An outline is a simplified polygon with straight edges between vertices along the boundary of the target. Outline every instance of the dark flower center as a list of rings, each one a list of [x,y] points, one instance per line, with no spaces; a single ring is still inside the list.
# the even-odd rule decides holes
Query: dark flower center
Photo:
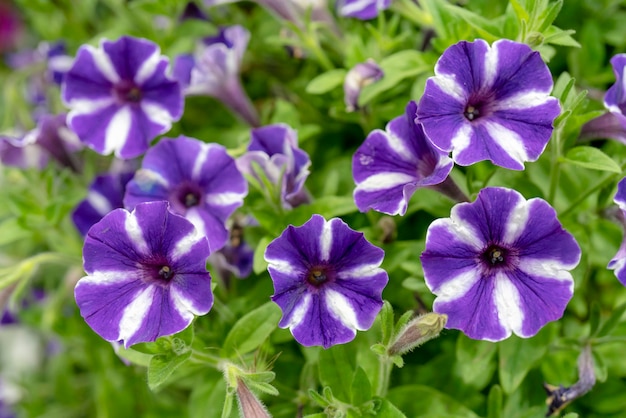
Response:
[[[480,116],[480,110],[476,107],[472,105],[468,105],[464,112],[464,117],[470,121],[474,120]]]
[[[190,192],[184,196],[184,204],[187,208],[195,206],[199,204],[199,196],[194,193]]]
[[[324,270],[315,268],[310,271],[307,280],[310,284],[316,287],[320,286],[328,280],[328,278],[325,271]]]
[[[183,181],[179,186],[174,189],[173,199],[174,203],[173,204],[176,209],[182,213],[186,213],[186,210],[193,207],[201,205],[202,201],[202,191],[199,185],[191,181]]]
[[[506,263],[507,254],[507,250],[501,247],[494,245],[490,245],[487,249],[483,254],[483,258],[489,265],[493,266],[497,266]]]
[[[163,279],[167,281],[168,280],[174,275],[174,273],[169,266],[165,265],[166,266],[162,266],[158,272],[158,275]]]
[[[116,85],[114,89],[116,98],[122,103],[137,103],[141,101],[142,97],[142,92],[140,88],[133,83],[128,81],[124,81]]]

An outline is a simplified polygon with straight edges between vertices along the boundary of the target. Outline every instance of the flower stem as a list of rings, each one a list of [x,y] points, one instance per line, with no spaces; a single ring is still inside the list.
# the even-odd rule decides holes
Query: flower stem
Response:
[[[550,185],[548,197],[548,201],[554,206],[554,200],[556,196],[557,187],[559,182],[560,174],[560,163],[558,160],[560,156],[561,152],[561,130],[560,128],[555,131],[555,135],[554,140],[552,143],[551,156],[551,168]]]
[[[378,384],[376,392],[377,396],[383,397],[386,396],[390,381],[390,377],[393,366],[393,363],[389,357],[390,356],[379,356],[379,377]]]

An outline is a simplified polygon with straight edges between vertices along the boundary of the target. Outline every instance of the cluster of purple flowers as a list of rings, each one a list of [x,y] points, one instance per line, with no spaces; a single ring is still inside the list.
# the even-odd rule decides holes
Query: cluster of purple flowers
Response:
[[[80,164],[73,153],[85,146],[101,154],[126,160],[143,157],[138,169],[114,170],[96,177],[72,216],[85,241],[83,256],[86,276],[79,280],[74,293],[83,319],[104,339],[127,346],[182,331],[199,315],[207,314],[214,302],[207,260],[224,273],[244,277],[251,272],[253,252],[241,237],[241,224],[232,218],[248,193],[248,179],[260,187],[273,185],[268,197],[287,211],[312,199],[304,186],[311,164],[308,154],[298,147],[297,132],[286,124],[262,125],[252,102],[243,89],[239,76],[250,34],[241,26],[232,26],[200,41],[194,54],[176,57],[173,67],[152,41],[125,36],[115,41],[103,40],[98,47],[81,46],[70,66],[52,77],[61,81],[63,102],[69,109],[68,115],[42,117],[35,131],[0,138],[1,162],[22,167],[43,167],[50,158],[79,171]],[[501,39],[491,45],[481,39],[451,45],[439,59],[419,101],[407,103],[405,113],[369,133],[353,156],[354,202],[360,211],[374,210],[390,215],[404,215],[417,188],[436,189],[457,202],[448,218],[435,220],[427,230],[425,251],[421,255],[426,285],[436,295],[433,310],[448,317],[447,327],[461,330],[471,338],[498,341],[513,335],[532,337],[548,322],[561,318],[575,286],[570,272],[579,263],[581,251],[573,236],[563,229],[549,203],[539,198],[527,200],[515,190],[498,187],[481,189],[473,203],[449,176],[455,164],[465,167],[486,160],[504,169],[523,170],[525,163],[536,161],[546,148],[561,109],[558,100],[550,95],[553,79],[539,53],[522,43]],[[357,331],[370,329],[383,304],[382,293],[390,278],[380,266],[385,253],[338,218],[327,219],[316,214],[300,227],[290,225],[268,245],[264,255],[274,287],[272,299],[284,312],[278,326],[288,328],[301,345],[327,347],[352,341]],[[217,98],[252,127],[247,152],[235,160],[222,145],[184,136],[154,140],[182,117],[185,95],[205,95]],[[356,111],[361,86],[385,76],[373,61],[366,61],[349,72],[344,85],[348,111]],[[369,20],[390,6],[391,0],[342,0],[337,3],[338,15]],[[619,82],[608,91],[605,102],[612,118],[625,125],[623,75],[626,58],[620,55],[612,60]],[[626,286],[626,243],[608,266]],[[265,2],[286,19],[306,8],[300,4]],[[626,212],[626,182],[621,181],[615,201]]]

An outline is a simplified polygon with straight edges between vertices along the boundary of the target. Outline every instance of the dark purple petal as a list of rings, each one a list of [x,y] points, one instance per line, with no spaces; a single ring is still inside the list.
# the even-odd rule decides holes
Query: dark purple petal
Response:
[[[378,64],[374,60],[370,59],[365,62],[357,64],[351,69],[350,69],[346,75],[343,86],[344,92],[344,102],[346,105],[346,111],[351,112],[357,110],[359,106],[358,100],[362,89],[366,86],[379,80],[384,76],[384,73]]]
[[[356,18],[362,20],[369,20],[377,17],[380,12],[390,7],[391,0],[339,0],[337,6],[339,15],[346,17]]]
[[[626,116],[620,113],[608,112],[600,116],[589,121],[582,126],[579,140],[606,138],[614,139],[626,144]]]
[[[624,87],[624,82],[626,79],[624,72],[626,65],[626,54],[618,54],[611,58],[611,62],[616,80],[614,84],[608,89],[605,95],[604,100],[605,107],[612,112],[625,115],[626,107],[626,93]]]

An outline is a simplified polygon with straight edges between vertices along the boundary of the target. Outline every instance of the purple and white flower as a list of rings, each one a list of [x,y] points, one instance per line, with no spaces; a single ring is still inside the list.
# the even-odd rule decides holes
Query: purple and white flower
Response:
[[[286,124],[273,124],[251,130],[251,141],[245,154],[237,159],[237,166],[242,173],[256,179],[260,184],[264,184],[262,180],[258,178],[257,167],[261,169],[269,182],[275,185],[280,194],[280,199],[283,207],[289,209],[309,201],[309,195],[304,187],[304,183],[309,174],[309,169],[311,162],[307,153],[298,147],[297,132]]]
[[[616,80],[615,82],[607,91],[604,98],[604,105],[608,112],[587,122],[582,128],[580,139],[607,138],[614,139],[626,144],[626,87],[624,83],[626,82],[626,54],[618,54],[612,57],[611,62]]]
[[[454,164],[447,154],[433,146],[425,136],[421,125],[414,122],[416,105],[412,100],[407,106],[405,114],[390,121],[384,131],[379,129],[372,131],[353,156],[352,169],[356,187],[354,194],[355,203],[361,212],[371,209],[391,215],[405,215],[410,197],[418,188],[438,185],[445,182]],[[457,196],[463,195],[458,191]],[[468,200],[463,197],[459,200]]]
[[[203,38],[194,55],[183,55],[176,58],[173,74],[183,87],[185,95],[205,95],[213,97],[219,100],[237,115],[238,115],[251,126],[255,127],[260,125],[258,115],[248,96],[244,90],[239,77],[241,63],[251,34],[244,28],[238,25],[226,27],[222,28],[216,36]]]
[[[43,169],[48,163],[51,158],[63,166],[71,168],[77,171],[81,164],[73,154],[82,149],[83,147],[79,139],[66,125],[66,114],[56,115],[47,115],[40,116],[38,127],[22,135],[0,135],[0,160],[4,165],[22,168],[34,168]]]
[[[86,198],[80,202],[72,213],[72,219],[76,227],[83,236],[86,235],[90,227],[99,221],[107,214],[113,210],[124,207],[123,201],[126,185],[133,176],[133,172],[127,172],[123,173],[109,173],[96,176],[89,188]]]
[[[617,253],[609,263],[607,268],[613,270],[615,275],[622,285],[626,286],[626,238],[625,236]],[[621,212],[621,220],[626,231],[626,178],[623,178],[618,184],[617,192],[614,198],[614,202],[619,208]]]
[[[377,17],[381,11],[388,9],[391,4],[391,0],[338,0],[337,5],[339,15],[345,17],[350,17],[362,20],[369,20]]]
[[[537,198],[526,200],[516,191],[504,188],[484,188],[473,203],[460,203],[452,208],[451,217],[435,220],[428,229],[426,237],[426,248],[421,257],[426,284],[436,297],[433,308],[434,312],[448,315],[447,328],[459,329],[471,338],[499,342],[514,333],[523,338],[534,336],[547,322],[559,319],[572,296],[574,283],[569,270],[575,268],[580,259],[581,251],[573,236],[563,229],[556,216],[555,210],[544,200]]]
[[[457,164],[465,166],[484,160],[490,160],[495,164],[512,170],[523,170],[525,161],[536,161],[544,150],[552,134],[554,121],[560,112],[559,100],[549,95],[554,85],[550,72],[537,51],[533,51],[527,45],[508,40],[498,40],[491,47],[483,40],[479,39],[474,42],[462,41],[449,47],[440,58],[435,67],[435,76],[428,79],[417,110],[417,121],[422,123],[427,137],[441,150],[452,153],[452,158]]]
[[[229,236],[226,224],[228,217],[243,204],[243,200],[247,193],[247,182],[238,170],[234,160],[220,144],[207,144],[193,138],[181,136],[175,139],[165,138],[147,152],[142,162],[142,166],[135,174],[134,178],[127,184],[124,202],[126,208],[131,209],[142,202],[166,200],[170,203],[172,211],[187,218],[197,227],[201,234],[207,236],[211,250],[215,252],[224,246]]]
[[[273,281],[275,292],[271,299],[284,311],[279,324],[280,328],[289,328],[296,340],[304,346],[320,345],[325,348],[353,340],[357,330],[368,330],[382,306],[382,292],[388,281],[388,274],[380,268],[384,254],[383,250],[369,243],[362,234],[353,230],[340,219],[336,218],[326,221],[321,215],[313,215],[311,219],[299,227],[290,226],[277,238],[268,245],[265,254],[265,259],[269,265],[268,270]]]
[[[75,288],[75,297],[82,316],[92,329],[107,341],[124,343],[125,348],[140,342],[151,342],[162,336],[174,334],[186,328],[196,316],[208,313],[212,306],[211,278],[206,268],[206,261],[210,253],[208,242],[188,220],[169,211],[167,201],[141,203],[131,212],[121,208],[112,211],[90,229],[86,237],[83,252],[84,268],[87,275],[79,280]]]
[[[379,80],[384,76],[384,72],[373,59],[369,59],[365,62],[357,64],[346,74],[343,87],[344,89],[344,102],[346,105],[346,112],[352,112],[360,108],[358,102],[361,91],[364,87]]]
[[[180,85],[166,75],[169,59],[161,55],[159,46],[145,39],[124,36],[115,41],[102,40],[99,49],[85,44],[78,51],[74,64],[66,75],[62,88],[62,99],[71,110],[68,116],[68,124],[77,134],[82,141],[97,152],[106,155],[114,152],[118,158],[129,159],[143,154],[154,138],[170,129],[173,122],[181,117],[183,109],[183,98]]]

